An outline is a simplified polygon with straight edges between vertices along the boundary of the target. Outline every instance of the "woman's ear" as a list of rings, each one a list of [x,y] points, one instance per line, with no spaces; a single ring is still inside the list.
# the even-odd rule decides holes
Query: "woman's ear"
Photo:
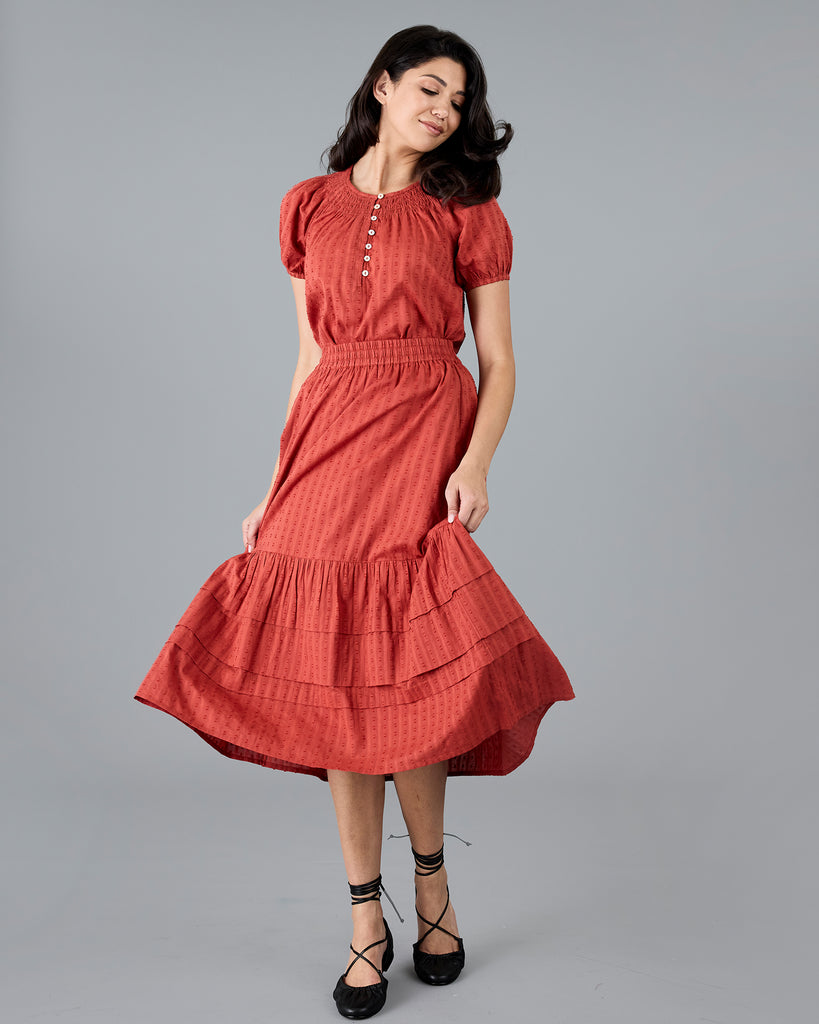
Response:
[[[383,106],[389,94],[389,90],[392,83],[388,71],[383,70],[373,85],[373,93],[377,101]]]

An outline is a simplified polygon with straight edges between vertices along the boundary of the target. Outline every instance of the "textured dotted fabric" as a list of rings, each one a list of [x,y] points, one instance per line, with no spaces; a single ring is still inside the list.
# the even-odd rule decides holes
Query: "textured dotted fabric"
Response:
[[[280,236],[282,259],[291,276],[304,278],[308,317],[318,345],[411,337],[442,337],[451,341],[456,352],[464,338],[464,290],[509,278],[512,260],[512,235],[497,200],[470,207],[452,203],[446,206],[424,193],[418,183],[382,197],[360,193],[351,183],[349,170],[302,181],[287,193],[281,205]]]
[[[529,757],[542,717],[555,702],[574,698],[568,675],[461,521],[448,522],[444,485],[467,449],[477,406],[476,382],[456,354],[464,338],[464,290],[510,277],[512,234],[496,199],[473,207],[441,203],[425,194],[417,183],[397,192],[371,196],[354,189],[348,170],[301,181],[283,197],[280,219],[281,260],[291,275],[304,278],[310,323],[323,355],[301,387],[281,435],[278,471],[253,552],[232,556],[215,569],[187,608],[135,695],[136,699],[179,718],[217,750],[230,757],[326,779],[328,768],[384,775],[448,759],[450,775],[506,775]]]

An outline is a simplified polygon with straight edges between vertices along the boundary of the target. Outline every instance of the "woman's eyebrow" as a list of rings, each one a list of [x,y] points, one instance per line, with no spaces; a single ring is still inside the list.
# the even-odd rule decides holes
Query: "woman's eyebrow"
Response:
[[[447,83],[442,79],[438,76],[434,74],[425,74],[420,77],[430,77],[434,79],[439,82],[442,86],[446,87]],[[458,90],[456,94],[466,97],[466,93],[462,90]]]

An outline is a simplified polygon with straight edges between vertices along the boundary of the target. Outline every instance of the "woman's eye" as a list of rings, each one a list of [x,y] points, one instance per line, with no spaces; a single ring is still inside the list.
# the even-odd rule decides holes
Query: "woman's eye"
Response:
[[[439,95],[436,91],[432,90],[422,87],[423,92],[429,95]],[[460,113],[462,110],[462,106],[453,102],[452,105],[455,110]]]

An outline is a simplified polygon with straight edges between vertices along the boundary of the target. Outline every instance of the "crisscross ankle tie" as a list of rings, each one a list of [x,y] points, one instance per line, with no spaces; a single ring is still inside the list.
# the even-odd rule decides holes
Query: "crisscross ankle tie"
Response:
[[[404,923],[404,919],[401,915],[396,906],[383,885],[381,873],[377,878],[369,882],[361,884],[353,884],[348,882],[351,898],[353,905],[361,904],[372,900],[376,900],[380,901],[380,892],[383,892],[391,904],[401,922]]]
[[[422,854],[417,851],[411,846],[411,850],[413,854],[416,864],[415,874],[425,876],[433,874],[440,870],[444,863],[443,845],[440,850],[433,854]],[[468,841],[463,839],[455,834],[444,832],[443,835],[448,835],[458,839],[468,846],[473,845]],[[387,839],[409,837],[409,833],[401,835],[390,834]]]
[[[434,874],[442,868],[444,863],[444,846],[437,853],[429,855],[420,854],[411,847],[416,864],[415,874],[423,876]]]

